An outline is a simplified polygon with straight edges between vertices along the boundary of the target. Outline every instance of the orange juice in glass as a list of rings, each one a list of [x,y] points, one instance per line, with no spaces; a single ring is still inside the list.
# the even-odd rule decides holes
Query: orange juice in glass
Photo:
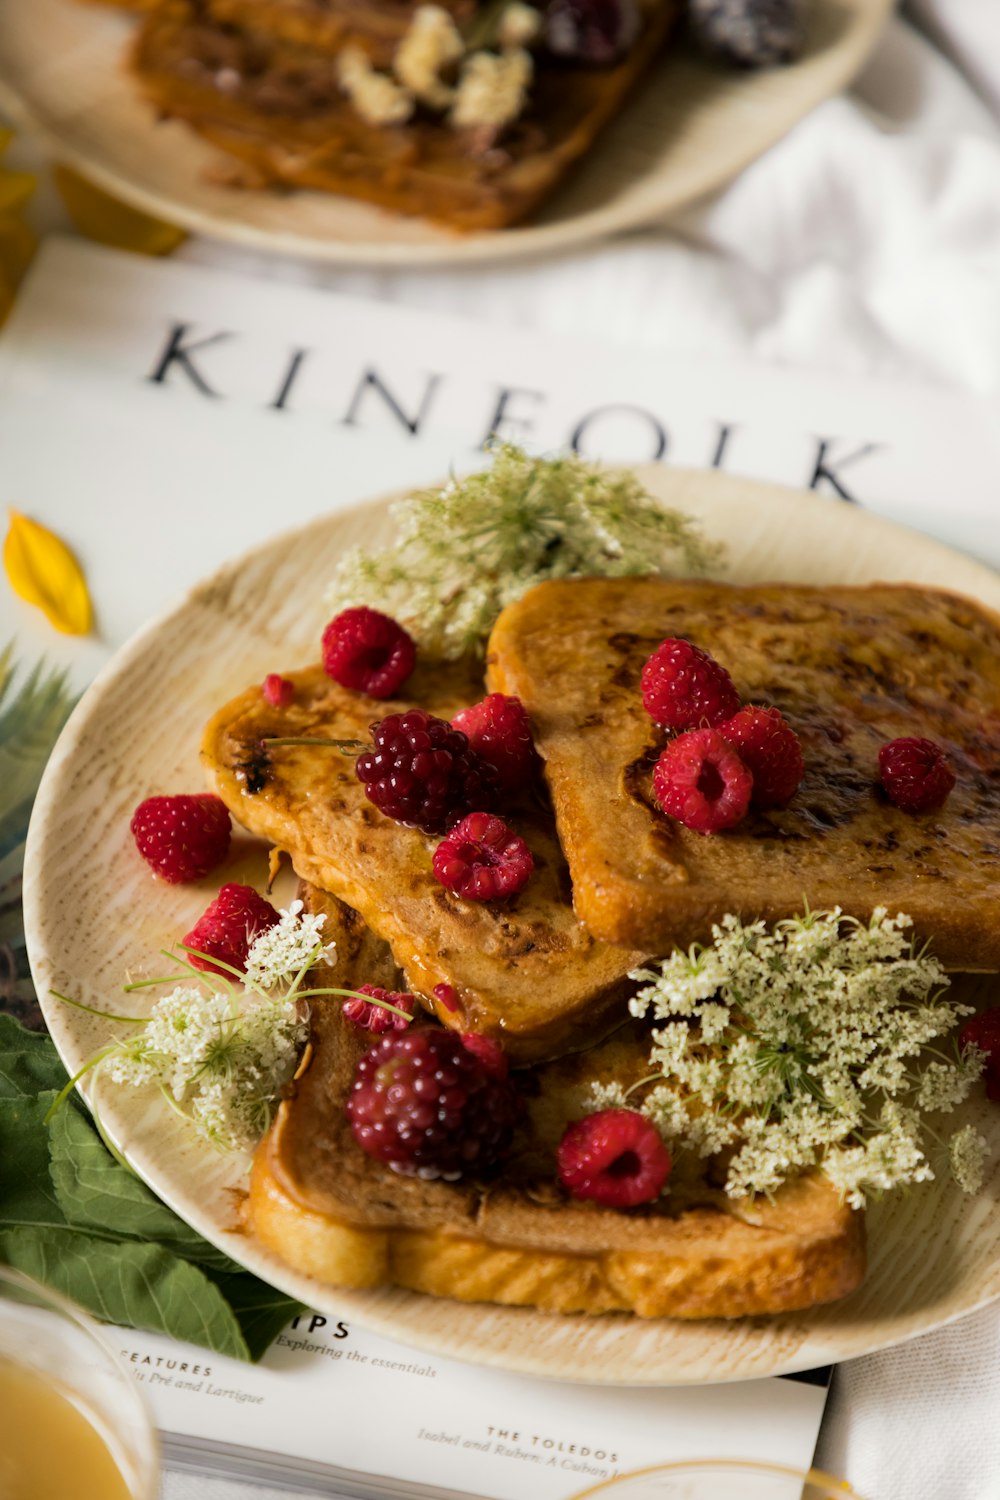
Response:
[[[4,1500],[34,1500],[71,1494],[75,1500],[154,1500],[158,1493],[159,1454],[156,1433],[140,1391],[99,1329],[73,1304],[13,1270],[0,1266],[0,1497]]]

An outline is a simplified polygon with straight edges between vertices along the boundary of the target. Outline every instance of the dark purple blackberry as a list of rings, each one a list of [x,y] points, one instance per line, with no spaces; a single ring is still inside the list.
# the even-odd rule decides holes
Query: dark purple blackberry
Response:
[[[497,772],[470,749],[466,735],[443,720],[418,709],[390,716],[372,725],[373,750],[358,755],[356,771],[370,800],[388,817],[428,833],[442,833],[471,811],[490,811],[496,803],[499,781]]]
[[[641,26],[641,16],[637,0],[550,0],[545,13],[544,32],[547,48],[555,56],[576,62],[607,66],[619,60],[637,39]]]
[[[383,1036],[358,1062],[346,1108],[354,1138],[366,1153],[404,1175],[454,1180],[465,1174],[486,1171],[498,1162],[510,1144],[516,1113],[516,1096],[509,1081],[498,1076],[451,1031],[422,1025]]]
[[[802,0],[688,0],[688,19],[691,32],[705,52],[735,65],[746,68],[760,68],[790,62],[799,54],[802,44]]]

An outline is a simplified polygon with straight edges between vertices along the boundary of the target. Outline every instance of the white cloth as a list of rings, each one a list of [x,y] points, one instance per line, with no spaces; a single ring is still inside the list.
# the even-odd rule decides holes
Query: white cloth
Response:
[[[674,220],[573,255],[527,264],[442,272],[341,271],[270,259],[202,240],[190,241],[179,254],[191,260],[536,330],[580,333],[633,345],[718,356],[736,352],[796,367],[914,377],[980,393],[1000,393],[1000,0],[912,0],[910,13],[935,44],[896,19],[851,93],[823,104],[719,196]],[[1000,1309],[989,1309],[937,1333],[838,1370],[818,1457],[825,1468],[846,1478],[869,1500],[1000,1500]],[[234,1500],[244,1487],[174,1475],[165,1481],[164,1500]]]

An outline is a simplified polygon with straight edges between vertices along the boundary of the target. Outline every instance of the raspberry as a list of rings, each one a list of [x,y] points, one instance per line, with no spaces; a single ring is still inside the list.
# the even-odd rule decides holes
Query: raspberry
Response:
[[[740,708],[740,700],[728,672],[705,651],[685,640],[670,637],[661,643],[646,661],[641,675],[642,702],[655,723],[668,730],[683,730],[704,725],[710,726],[733,717]]]
[[[469,748],[466,736],[443,720],[416,708],[402,714],[390,715],[372,726],[374,750],[361,754],[356,761],[356,773],[365,786],[366,795],[387,817],[430,833],[441,833],[471,810],[488,810],[496,803],[497,773]]]
[[[324,672],[341,686],[379,698],[389,698],[397,692],[412,672],[415,664],[416,648],[412,638],[395,620],[375,610],[363,606],[344,610],[327,625],[321,640]]]
[[[365,1152],[404,1175],[453,1180],[468,1172],[484,1171],[496,1164],[510,1143],[516,1112],[516,1097],[510,1082],[494,1076],[452,1031],[425,1026],[416,1026],[383,1036],[358,1062],[346,1108],[354,1138]]]
[[[753,776],[752,804],[759,808],[783,807],[789,802],[800,784],[805,769],[798,737],[778,709],[752,706],[743,707],[733,718],[717,725],[718,732],[738,753]]]
[[[344,1016],[355,1025],[374,1034],[403,1030],[408,1025],[416,1003],[414,995],[407,992],[391,992],[379,987],[366,984],[358,987],[358,994],[372,997],[367,1001],[357,998],[344,1000],[342,1009]],[[381,1001],[407,1012],[407,1019],[397,1014],[372,1001]]]
[[[228,975],[230,969],[245,971],[248,952],[256,937],[280,921],[279,913],[253,887],[236,883],[226,883],[192,929],[182,940],[184,947],[198,950],[205,958],[192,954],[187,955],[192,965],[204,971]],[[221,967],[211,959],[218,960],[230,968]]]
[[[479,1033],[461,1033],[461,1039],[463,1046],[477,1057],[490,1076],[502,1080],[507,1078],[509,1070],[507,1057],[501,1044],[493,1038]]]
[[[500,818],[488,813],[476,811],[463,818],[440,843],[434,853],[432,864],[434,875],[440,883],[464,900],[483,901],[502,899],[516,894],[524,885],[534,869],[534,860],[528,845]]]
[[[959,1044],[962,1050],[973,1044],[987,1056],[987,1062],[983,1073],[987,1096],[991,1101],[1000,1102],[1000,1007],[992,1007],[972,1017],[963,1025],[959,1034]]]
[[[879,753],[879,766],[881,783],[891,801],[902,810],[915,813],[927,812],[941,807],[955,785],[955,777],[944,750],[934,742],[925,738],[903,737],[891,741],[881,747]]]
[[[473,750],[496,769],[502,790],[510,794],[528,786],[537,773],[540,762],[533,740],[527,712],[518,697],[494,693],[475,705],[460,711],[451,721],[453,726],[465,733]]]
[[[295,692],[295,687],[292,681],[275,673],[271,673],[266,676],[262,685],[262,693],[266,701],[273,706],[283,708],[290,706],[294,702]]]
[[[200,879],[219,864],[228,854],[231,832],[230,813],[220,798],[209,794],[155,796],[145,800],[135,809],[130,827],[140,854],[158,875],[169,883],[183,883]]]
[[[715,729],[702,729],[681,734],[667,745],[653,772],[653,788],[656,799],[664,812],[692,830],[705,835],[734,826],[745,816],[752,796],[753,777],[739,755]]]
[[[557,1148],[557,1166],[560,1182],[574,1197],[592,1199],[606,1207],[627,1208],[651,1201],[659,1196],[672,1168],[671,1157],[654,1125],[638,1111],[616,1108],[598,1112],[571,1124],[564,1133]]]

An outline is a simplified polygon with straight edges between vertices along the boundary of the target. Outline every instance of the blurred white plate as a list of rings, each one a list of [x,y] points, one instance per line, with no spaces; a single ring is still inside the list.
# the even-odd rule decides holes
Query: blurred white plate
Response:
[[[0,106],[15,124],[40,135],[54,156],[130,204],[187,229],[255,248],[333,263],[390,266],[469,263],[531,255],[568,248],[649,223],[723,186],[824,99],[845,87],[867,58],[892,7],[892,0],[811,0],[807,47],[794,66],[748,73],[707,64],[680,45],[670,46],[629,105],[534,221],[523,227],[464,236],[346,198],[311,192],[241,191],[211,183],[208,170],[221,156],[180,122],[160,122],[123,66],[135,18],[70,0],[0,0]]]

